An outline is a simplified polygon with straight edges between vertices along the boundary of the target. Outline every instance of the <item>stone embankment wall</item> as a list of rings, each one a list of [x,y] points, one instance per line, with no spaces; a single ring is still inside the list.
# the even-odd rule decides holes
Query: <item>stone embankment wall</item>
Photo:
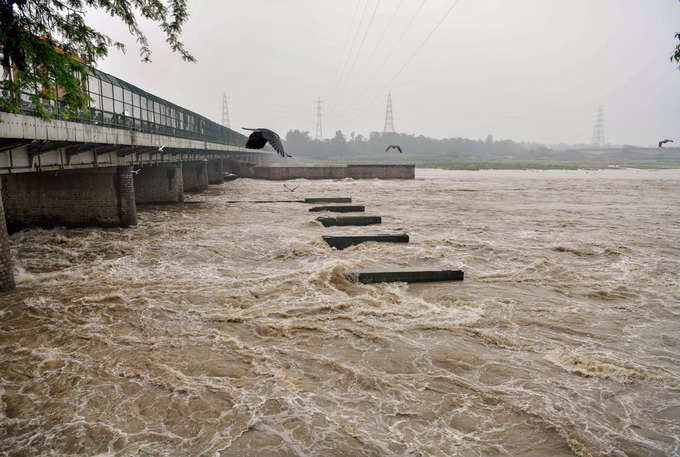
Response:
[[[342,179],[346,178],[361,179],[415,179],[415,165],[358,165],[336,166],[306,167],[301,166],[295,167],[263,167],[232,161],[225,162],[226,170],[245,178],[276,180],[305,179]]]

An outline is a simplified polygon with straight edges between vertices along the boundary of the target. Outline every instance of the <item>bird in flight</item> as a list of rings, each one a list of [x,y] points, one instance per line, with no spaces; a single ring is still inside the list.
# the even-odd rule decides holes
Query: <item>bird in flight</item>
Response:
[[[163,151],[165,147],[165,145],[162,145],[162,146],[158,148],[159,153],[160,152],[164,152]]]
[[[293,192],[300,186],[290,187],[289,187],[285,184],[283,184],[283,188],[284,187],[286,191]]]
[[[673,140],[671,139],[665,139],[658,142],[658,147],[660,148],[666,143],[673,142]]]
[[[130,171],[134,174],[137,175],[140,174],[138,173],[142,170],[141,168],[139,169]]]
[[[274,149],[277,153],[283,157],[293,157],[286,153],[280,138],[279,135],[271,130],[263,128],[244,128],[242,129],[252,131],[246,144],[246,148],[253,149],[261,149],[268,142]]]
[[[389,149],[393,148],[399,151],[399,153],[404,153],[399,145],[389,145],[385,150],[386,153]]]

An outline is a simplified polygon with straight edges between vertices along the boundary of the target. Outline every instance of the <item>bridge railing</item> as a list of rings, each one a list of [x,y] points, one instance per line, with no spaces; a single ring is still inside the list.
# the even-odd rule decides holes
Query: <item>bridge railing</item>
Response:
[[[83,88],[89,97],[89,109],[78,112],[75,119],[68,120],[137,131],[212,142],[237,146],[244,146],[247,140],[246,136],[152,94],[114,76],[95,69],[93,73],[82,79]],[[60,100],[60,88],[56,87],[57,100],[43,99],[42,106],[51,117],[57,119],[65,119],[65,105]],[[28,93],[22,93],[20,97],[20,110],[26,114],[34,114],[37,110]],[[11,72],[5,71],[3,77],[11,77]],[[9,97],[11,94],[2,93],[1,97]]]

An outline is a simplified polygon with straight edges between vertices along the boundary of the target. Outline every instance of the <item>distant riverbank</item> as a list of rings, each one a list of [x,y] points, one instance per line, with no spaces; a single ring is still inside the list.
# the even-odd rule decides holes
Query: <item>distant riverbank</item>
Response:
[[[433,168],[453,170],[472,170],[495,169],[512,169],[521,170],[536,169],[540,170],[557,169],[565,169],[569,170],[584,169],[613,169],[626,168],[649,169],[676,169],[680,168],[680,162],[669,162],[635,161],[611,164],[580,162],[571,163],[559,162],[523,161],[481,161],[477,162],[456,162],[440,164],[434,164],[423,166],[418,166],[418,168]]]
[[[359,154],[349,151],[331,156],[327,156],[320,153],[293,153],[296,157],[295,162],[308,165],[355,164],[414,164],[419,168],[433,168],[463,170],[496,169],[599,169],[622,168],[657,169],[680,168],[680,148],[655,148],[627,147],[600,149],[586,149],[552,150],[546,148],[533,150],[524,150],[502,149],[491,153],[469,149],[457,151],[448,151],[432,152],[402,145],[404,154],[389,154],[378,148],[374,151],[367,151]]]
[[[469,160],[445,162],[424,162],[412,159],[411,163],[415,163],[417,168],[435,168],[445,170],[603,170],[625,168],[634,168],[646,170],[657,170],[676,169],[680,168],[680,160],[647,160],[603,161],[572,161],[530,160]],[[294,166],[292,165],[325,166],[337,165],[341,166],[346,164],[337,162],[327,162],[315,160],[300,160],[281,165]],[[374,164],[391,163],[406,163],[405,157],[400,157],[399,160],[388,161],[379,159],[369,160],[353,160],[352,164],[370,163]]]

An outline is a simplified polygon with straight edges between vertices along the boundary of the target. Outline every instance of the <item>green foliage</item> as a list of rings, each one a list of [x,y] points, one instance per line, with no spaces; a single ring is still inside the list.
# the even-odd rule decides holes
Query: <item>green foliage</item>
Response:
[[[339,130],[333,139],[313,140],[307,131],[292,130],[287,133],[285,147],[297,160],[312,164],[333,164],[362,163],[389,164],[412,163],[419,167],[427,167],[473,170],[484,169],[556,169],[629,167],[642,168],[677,168],[680,164],[680,155],[677,148],[646,148],[631,146],[607,149],[594,149],[589,145],[556,145],[555,149],[537,143],[495,139],[490,136],[486,139],[448,138],[438,139],[401,133],[389,133],[371,132],[368,138],[353,134],[344,142],[338,140],[346,137]],[[403,150],[403,155],[393,150],[385,151],[386,145],[399,144]]]
[[[337,131],[333,138],[318,140],[312,139],[308,131],[292,130],[286,134],[286,147],[296,158],[317,163],[329,162],[336,163],[414,163],[418,164],[447,163],[454,161],[465,161],[494,160],[500,157],[523,158],[533,158],[547,154],[549,150],[545,146],[534,143],[520,143],[507,140],[493,140],[490,134],[486,141],[461,138],[451,138],[437,139],[400,133],[391,133],[371,132],[368,138],[352,133],[348,140],[342,131]],[[393,150],[386,152],[385,148],[392,144],[400,145],[404,152],[400,154]]]
[[[110,48],[114,47],[124,51],[124,45],[87,25],[85,20],[86,10],[98,9],[107,12],[111,17],[121,19],[139,44],[142,61],[150,61],[151,52],[147,38],[139,27],[137,16],[157,23],[166,36],[166,40],[173,51],[178,52],[185,61],[196,61],[179,40],[182,26],[189,17],[185,0],[59,0],[0,0],[0,49],[4,77],[0,84],[2,110],[19,113],[22,104],[20,93],[29,98],[34,107],[36,115],[46,120],[50,117],[47,107],[59,105],[60,115],[70,119],[80,111],[87,111],[89,97],[84,91],[86,76],[91,71],[98,59],[107,55]]]

